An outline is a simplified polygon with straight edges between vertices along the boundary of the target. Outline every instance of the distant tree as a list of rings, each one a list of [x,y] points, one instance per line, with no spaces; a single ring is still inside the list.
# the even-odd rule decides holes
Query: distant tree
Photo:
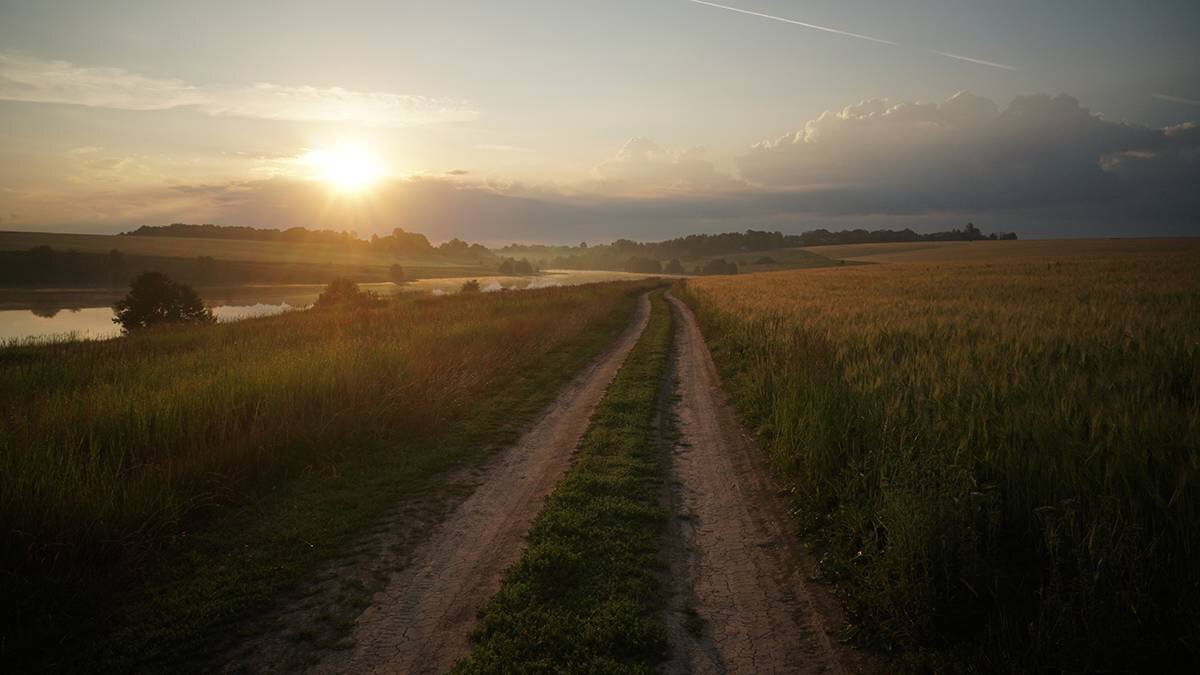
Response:
[[[172,280],[164,274],[157,272],[144,272],[133,281],[128,295],[114,304],[114,323],[121,325],[124,331],[128,332],[156,325],[177,323],[182,324],[207,324],[215,322],[215,318],[192,287]]]
[[[394,284],[402,284],[408,281],[402,265],[394,264],[389,267],[389,277]]]
[[[657,260],[636,256],[629,258],[625,265],[625,271],[635,273],[658,274],[662,272],[661,264]]]
[[[450,256],[465,257],[470,251],[470,245],[463,241],[456,238],[443,243],[436,248],[441,253]]]
[[[330,282],[319,296],[315,304],[318,307],[348,306],[352,307],[375,306],[384,302],[376,293],[369,291],[362,291],[354,281],[344,277],[337,277]]]
[[[531,275],[534,273],[534,269],[531,263],[526,259],[522,259],[514,263],[514,270],[516,274],[525,275]]]
[[[510,275],[514,274],[514,261],[510,258],[505,258],[499,266],[498,270],[501,275]]]
[[[698,270],[698,274],[711,275],[737,274],[738,268],[735,262],[728,262],[721,258],[717,258],[704,263]]]
[[[675,258],[672,258],[665,267],[663,271],[667,274],[683,275],[685,271],[679,259]]]
[[[470,279],[462,284],[459,292],[466,293],[473,293],[480,292],[481,288],[477,279]]]

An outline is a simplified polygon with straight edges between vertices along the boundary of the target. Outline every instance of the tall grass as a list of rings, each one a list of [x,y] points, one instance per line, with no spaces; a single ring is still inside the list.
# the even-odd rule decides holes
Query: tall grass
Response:
[[[735,398],[796,496],[804,527],[824,544],[825,570],[836,576],[857,619],[880,637],[929,658],[979,662],[987,670],[1067,669],[1088,670],[1159,666],[1200,659],[1200,268],[1196,252],[1147,256],[1008,262],[998,265],[874,266],[690,280],[686,289]]]
[[[6,622],[28,623],[49,592],[96,577],[95,570],[113,566],[135,568],[154,554],[160,543],[195,526],[209,509],[269,489],[300,471],[333,471],[361,447],[383,447],[409,453],[418,442],[435,452],[439,441],[487,413],[479,409],[524,371],[545,366],[547,355],[586,338],[618,313],[631,311],[637,284],[618,283],[511,293],[398,300],[382,309],[312,311],[196,329],[154,331],[114,340],[0,348],[0,559],[8,605]]]

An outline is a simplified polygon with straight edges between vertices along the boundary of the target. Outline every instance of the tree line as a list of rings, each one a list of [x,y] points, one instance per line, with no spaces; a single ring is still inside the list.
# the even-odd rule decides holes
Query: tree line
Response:
[[[193,238],[256,241],[288,243],[328,244],[381,252],[404,257],[445,257],[491,263],[496,257],[487,247],[455,238],[436,246],[432,245],[424,234],[394,228],[390,234],[382,235],[374,234],[368,239],[362,239],[354,231],[312,230],[301,227],[278,229],[202,224],[175,223],[165,226],[143,226],[118,236]]]
[[[787,248],[846,244],[944,241],[1016,240],[1016,233],[984,233],[971,222],[965,228],[922,234],[909,229],[896,230],[884,229],[876,230],[854,229],[835,232],[825,229],[818,229],[798,234],[787,234],[777,231],[759,231],[751,229],[738,233],[698,234],[657,242],[640,242],[627,239],[619,239],[609,244],[568,246],[511,245],[497,250],[500,255],[524,255],[541,258],[546,266],[570,269],[607,269],[644,272],[650,271],[647,260],[657,262],[675,259],[686,262],[708,257]]]

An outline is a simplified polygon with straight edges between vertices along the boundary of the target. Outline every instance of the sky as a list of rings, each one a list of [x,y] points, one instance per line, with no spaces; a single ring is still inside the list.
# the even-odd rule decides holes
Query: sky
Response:
[[[1200,234],[1200,27],[1200,2],[1088,0],[979,2],[953,1],[644,0],[369,2],[0,1],[0,229],[109,233],[172,222],[347,229],[366,235],[403,229],[491,243],[665,238],[693,232],[900,226],[927,232],[972,221],[986,231],[1015,231],[1026,237]]]

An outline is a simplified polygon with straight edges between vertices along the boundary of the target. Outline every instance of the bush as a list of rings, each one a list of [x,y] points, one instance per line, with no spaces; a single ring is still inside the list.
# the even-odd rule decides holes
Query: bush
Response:
[[[481,288],[477,279],[472,279],[463,283],[460,289],[460,292],[465,293],[471,293],[480,292]]]
[[[726,275],[737,274],[738,270],[737,264],[733,262],[727,262],[722,258],[718,258],[707,262],[702,266],[698,268],[697,273],[704,275]]]
[[[356,283],[346,277],[338,277],[331,281],[319,296],[315,304],[319,307],[342,306],[362,307],[367,306],[378,306],[383,304],[383,299],[373,292],[369,291],[361,291]]]
[[[207,324],[215,322],[215,318],[192,287],[174,281],[161,272],[144,272],[133,281],[128,295],[113,305],[114,315],[113,322],[121,325],[124,331],[128,332],[162,324]]]
[[[674,258],[669,261],[664,270],[664,273],[679,275],[685,274],[685,271],[679,259]]]

